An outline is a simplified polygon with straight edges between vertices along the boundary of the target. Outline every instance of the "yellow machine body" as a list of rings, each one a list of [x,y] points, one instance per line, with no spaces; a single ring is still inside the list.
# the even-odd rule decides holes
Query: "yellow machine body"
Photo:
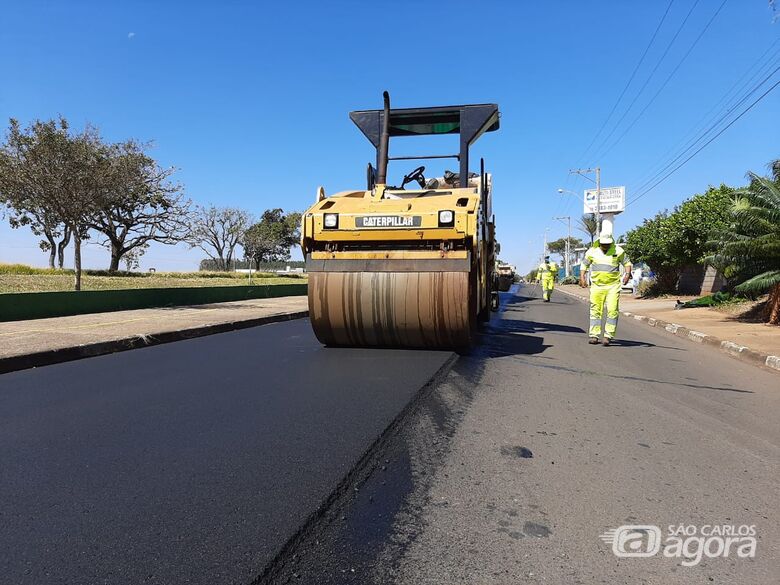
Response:
[[[345,191],[326,197],[323,188],[319,189],[316,203],[302,215],[302,244],[308,275],[308,295],[310,318],[316,337],[326,345],[357,346],[452,348],[467,347],[473,342],[478,321],[489,319],[491,287],[495,258],[490,176],[484,173],[469,179],[464,187],[439,181],[435,188],[405,189],[376,184],[365,190]]]

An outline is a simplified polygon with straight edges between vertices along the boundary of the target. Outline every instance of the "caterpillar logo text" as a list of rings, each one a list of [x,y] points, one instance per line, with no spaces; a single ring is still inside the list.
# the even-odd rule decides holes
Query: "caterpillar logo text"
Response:
[[[421,226],[421,216],[407,216],[385,215],[373,215],[371,216],[360,216],[356,217],[356,227],[361,228],[398,228],[417,227]]]

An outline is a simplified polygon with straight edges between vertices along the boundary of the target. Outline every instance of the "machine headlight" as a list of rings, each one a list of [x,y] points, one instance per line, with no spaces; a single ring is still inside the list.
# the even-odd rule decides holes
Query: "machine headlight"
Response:
[[[336,229],[338,226],[338,213],[325,213],[324,216],[324,228],[329,229]]]
[[[439,227],[446,226],[450,226],[454,225],[454,212],[451,210],[441,210],[438,217],[439,219]]]

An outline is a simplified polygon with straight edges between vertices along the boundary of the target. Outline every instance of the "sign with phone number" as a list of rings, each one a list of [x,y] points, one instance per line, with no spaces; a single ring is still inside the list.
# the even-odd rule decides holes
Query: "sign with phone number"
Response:
[[[617,187],[609,187],[601,188],[600,193],[600,213],[619,213],[625,210],[625,195],[626,189],[624,185]],[[596,213],[597,191],[594,189],[585,190],[584,197],[584,213]]]

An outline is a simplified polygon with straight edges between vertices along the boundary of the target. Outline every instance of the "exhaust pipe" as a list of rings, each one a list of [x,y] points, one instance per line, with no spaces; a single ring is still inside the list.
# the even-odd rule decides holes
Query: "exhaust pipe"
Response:
[[[377,165],[377,173],[376,184],[386,185],[387,181],[388,154],[389,148],[389,131],[390,103],[389,92],[383,91],[384,107],[383,123],[378,152]]]

